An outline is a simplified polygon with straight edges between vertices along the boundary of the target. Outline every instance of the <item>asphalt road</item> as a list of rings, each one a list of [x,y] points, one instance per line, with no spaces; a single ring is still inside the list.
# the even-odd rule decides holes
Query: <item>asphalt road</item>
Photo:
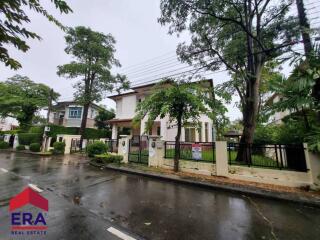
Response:
[[[98,169],[89,165],[85,159],[75,155],[60,157],[41,157],[23,154],[7,153],[1,152],[0,157],[0,239],[120,239],[170,239],[174,240],[197,239],[253,239],[297,239],[310,240],[319,239],[320,233],[320,209],[284,202],[219,191],[208,190],[201,188],[172,183],[118,172]],[[22,191],[29,184],[33,184],[44,190],[41,194],[49,200],[49,211],[46,216],[48,225],[47,236],[12,236],[11,231],[9,205],[9,199]]]

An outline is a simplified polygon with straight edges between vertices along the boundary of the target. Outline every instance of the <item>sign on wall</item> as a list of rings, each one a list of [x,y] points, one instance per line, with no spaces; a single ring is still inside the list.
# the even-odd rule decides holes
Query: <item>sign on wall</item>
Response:
[[[201,160],[202,158],[202,149],[200,144],[192,144],[192,158],[195,160]]]

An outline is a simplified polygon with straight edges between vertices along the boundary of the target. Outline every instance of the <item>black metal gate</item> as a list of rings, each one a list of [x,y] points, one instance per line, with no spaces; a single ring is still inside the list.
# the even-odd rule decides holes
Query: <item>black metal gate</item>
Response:
[[[72,154],[73,153],[79,152],[81,151],[80,144],[80,139],[71,139],[70,153]]]
[[[133,136],[132,139],[129,140],[129,162],[144,164],[148,164],[149,155],[149,151],[148,148],[149,144],[148,137],[146,136]]]

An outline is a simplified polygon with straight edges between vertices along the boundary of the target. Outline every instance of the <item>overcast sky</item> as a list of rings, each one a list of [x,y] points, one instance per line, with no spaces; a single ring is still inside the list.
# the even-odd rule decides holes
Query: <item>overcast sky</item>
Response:
[[[60,15],[49,1],[42,1],[45,8],[54,15],[64,24],[72,27],[81,25],[90,27],[94,30],[102,32],[106,34],[111,33],[117,41],[116,46],[117,51],[116,56],[120,61],[123,67],[119,72],[131,73],[132,79],[128,73],[129,80],[136,81],[143,81],[150,80],[159,73],[155,71],[153,66],[162,62],[171,61],[178,43],[184,41],[188,41],[188,34],[182,35],[179,39],[175,36],[171,36],[167,34],[167,28],[160,26],[156,19],[160,16],[159,0],[73,0],[67,1],[75,13],[64,15]],[[27,53],[21,53],[13,48],[9,48],[11,54],[22,63],[23,68],[14,72],[0,63],[1,82],[16,74],[26,75],[34,81],[44,83],[50,86],[62,95],[60,100],[72,100],[73,92],[72,84],[74,81],[58,77],[56,73],[58,65],[66,64],[72,59],[64,51],[65,46],[64,33],[56,26],[48,21],[42,16],[33,12],[29,13],[32,22],[28,24],[28,28],[37,33],[42,37],[42,41],[32,40],[27,40],[31,48]],[[228,116],[232,119],[239,118],[241,115],[238,109],[231,104],[229,108]],[[211,76],[216,84],[226,80],[229,77],[225,72]],[[111,100],[105,100],[102,102],[110,107],[116,106]],[[150,69],[150,74],[143,78],[144,73],[143,69]],[[166,65],[161,65],[162,73],[166,71]],[[172,69],[181,68],[181,65]]]

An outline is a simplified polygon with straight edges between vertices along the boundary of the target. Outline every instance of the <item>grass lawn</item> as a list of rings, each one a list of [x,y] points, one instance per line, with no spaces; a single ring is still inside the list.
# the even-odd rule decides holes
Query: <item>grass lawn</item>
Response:
[[[252,155],[252,165],[258,166],[271,167],[277,167],[277,162],[274,160],[265,156],[257,154],[253,154],[255,155]],[[209,150],[206,150],[202,151],[202,160],[200,161],[211,162],[215,162],[215,151]],[[228,151],[228,155],[229,161],[231,164],[240,165],[248,165],[245,163],[236,161],[237,153],[237,151],[230,151],[230,154]],[[192,151],[190,150],[184,150],[182,149],[180,153],[180,159],[183,160],[192,160]],[[173,158],[174,156],[174,149],[167,149],[166,152],[166,158]]]

